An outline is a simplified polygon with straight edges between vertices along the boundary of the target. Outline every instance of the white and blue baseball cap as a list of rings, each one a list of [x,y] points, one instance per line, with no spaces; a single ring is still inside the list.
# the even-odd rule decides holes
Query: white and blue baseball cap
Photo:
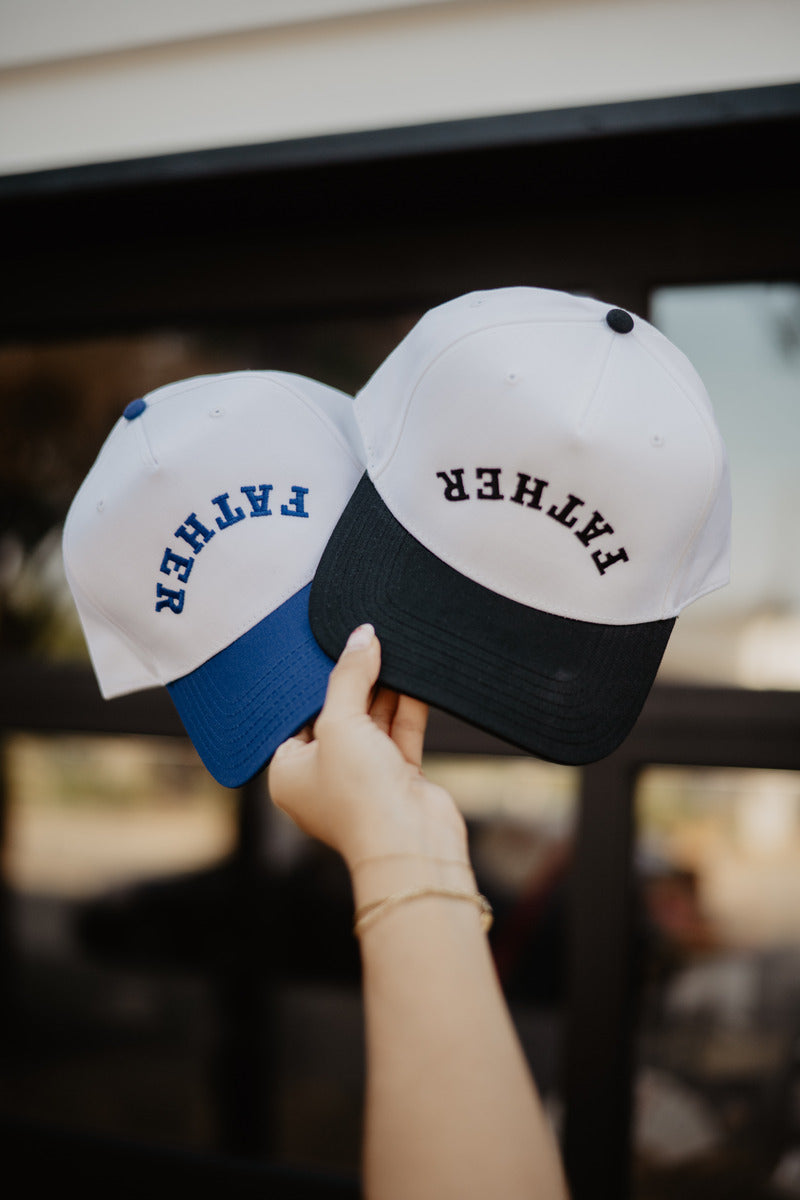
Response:
[[[198,377],[167,385],[129,404],[108,437],[68,512],[63,541],[65,567],[103,697],[111,698],[158,685],[166,685],[198,753],[213,776],[225,786],[240,786],[264,767],[279,744],[313,718],[322,706],[332,662],[313,639],[308,618],[309,588],[326,542],[363,472],[364,457],[350,396],[310,379],[282,372],[248,371]]]

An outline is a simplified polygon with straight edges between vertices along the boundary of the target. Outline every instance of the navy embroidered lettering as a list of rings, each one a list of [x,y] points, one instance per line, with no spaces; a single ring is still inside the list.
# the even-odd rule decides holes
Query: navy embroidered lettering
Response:
[[[582,530],[576,531],[575,535],[584,545],[588,546],[590,541],[605,534],[610,534],[614,532],[613,527],[605,521],[605,519],[599,512],[595,510],[590,520]]]
[[[548,509],[548,516],[554,519],[568,528],[572,528],[577,522],[577,517],[570,515],[575,507],[584,505],[584,501],[569,493],[567,502],[559,512],[554,504]]]
[[[272,515],[272,511],[269,507],[270,496],[273,485],[269,484],[262,484],[258,489],[258,495],[256,495],[256,485],[247,485],[240,488],[240,491],[247,496],[251,507],[250,517],[268,516]]]
[[[545,489],[550,487],[549,481],[518,470],[514,495],[505,495],[502,486],[502,467],[475,467],[474,472],[477,486],[474,498],[481,500],[508,500],[521,506],[543,511],[543,496]],[[586,548],[595,540],[614,533],[614,528],[599,510],[594,510],[590,518],[582,517],[576,512],[587,502],[569,491],[566,498],[550,505],[546,512],[549,517],[573,532],[578,541]],[[465,485],[465,467],[436,472],[436,476],[444,482],[443,498],[448,501],[469,501],[471,497]],[[621,546],[616,552],[596,551],[590,555],[600,575],[604,576],[610,567],[616,563],[629,561],[627,551]],[[581,520],[586,523],[576,528]]]
[[[182,582],[186,582],[194,564],[194,558],[185,558],[178,555],[170,548],[166,548],[162,560],[160,571],[166,575],[172,574],[172,564],[181,569],[175,572],[177,578]]]
[[[525,495],[532,497],[527,506],[541,511],[541,498],[544,488],[548,486],[548,482],[537,478],[533,480],[536,487],[530,489],[527,485],[532,477],[527,474],[518,471],[518,485],[515,494],[510,498],[513,502],[523,505]]]
[[[229,503],[229,493],[226,492],[212,499],[212,503],[218,506],[223,515],[223,518],[215,518],[219,529],[224,529],[244,519],[245,515],[241,507],[238,507],[232,512]]]
[[[604,554],[600,551],[595,551],[591,556],[595,563],[600,574],[604,575],[609,567],[615,563],[620,561],[629,562],[628,556],[624,548],[620,548],[616,554]]]
[[[183,588],[178,591],[167,589],[160,583],[157,584],[157,597],[162,597],[156,601],[156,612],[159,612],[166,608],[170,611],[180,614],[183,611],[185,592]]]
[[[464,487],[463,480],[464,468],[451,469],[451,473],[440,471],[435,474],[445,482],[444,498],[449,501],[458,501],[467,500],[470,498]]]
[[[489,478],[487,489],[482,487],[477,490],[476,495],[477,499],[503,500],[504,496],[500,490],[500,483],[499,479],[501,472],[501,468],[482,468],[478,467],[476,470],[476,476],[481,483],[481,476],[488,476]]]
[[[180,537],[190,545],[195,554],[199,554],[205,545],[215,536],[215,532],[208,529],[198,520],[196,513],[191,512],[184,522],[175,532],[174,536]]]
[[[294,494],[293,498],[285,505],[281,505],[281,514],[285,516],[303,517],[308,518],[309,514],[304,507],[304,498],[308,493],[309,489],[303,487],[292,485],[291,490]]]

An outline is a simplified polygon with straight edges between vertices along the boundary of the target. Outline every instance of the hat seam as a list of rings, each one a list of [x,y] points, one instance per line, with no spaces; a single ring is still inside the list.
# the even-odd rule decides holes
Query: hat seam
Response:
[[[612,353],[618,340],[613,334],[608,340],[607,347],[603,361],[598,372],[594,387],[575,426],[577,434],[582,433],[592,411],[603,380],[607,372]]]
[[[345,438],[340,435],[336,427],[320,409],[300,391],[286,381],[292,377],[292,372],[248,370],[233,371],[197,376],[190,380],[165,385],[147,394],[150,398],[155,397],[156,405],[168,398],[161,394],[170,389],[170,396],[180,395],[212,386],[222,380],[243,379],[258,381],[266,380],[288,392],[297,400],[322,424],[357,467],[363,466],[358,456]],[[346,399],[346,393],[340,393]],[[330,388],[331,391],[339,390]]]
[[[217,374],[210,373],[194,376],[186,380],[174,381],[160,386],[145,394],[148,407],[160,405],[166,399],[191,392],[209,386],[214,382],[236,376],[246,376],[255,375],[257,372],[247,371],[230,371]]]
[[[724,449],[721,450],[719,440],[714,436],[715,430],[705,410],[698,405],[691,393],[667,363],[640,339],[639,343],[648,357],[655,361],[681,393],[694,411],[706,437],[711,453],[714,469],[713,479],[709,482],[705,503],[702,511],[686,540],[667,583],[662,598],[662,616],[668,607],[667,598],[674,585],[678,584],[685,574],[687,556],[706,523],[721,482],[724,457]],[[701,596],[717,589],[718,583],[701,590],[695,589],[692,594],[681,603],[678,613]]]
[[[464,333],[439,349],[418,374],[412,390],[408,396],[397,434],[390,449],[386,454],[382,465],[375,472],[369,471],[371,480],[376,481],[389,466],[397,451],[398,445],[402,438],[412,400],[427,374],[443,356],[464,341],[478,334],[491,330],[511,327],[538,324],[562,325],[595,324],[596,317],[587,318],[563,319],[556,320],[544,318],[538,320],[527,318],[523,320],[513,319],[488,323]],[[356,404],[370,384],[368,382],[356,398]],[[362,429],[362,435],[367,446],[366,435]],[[358,405],[356,411],[357,419],[359,411]]]
[[[134,429],[134,433],[140,444],[140,455],[144,467],[152,472],[159,468],[160,464],[152,446],[144,420],[140,419],[133,421]],[[146,408],[142,416],[146,416]]]
[[[144,669],[150,671],[152,678],[145,683],[138,683],[134,686],[136,691],[165,684],[163,674],[157,667],[156,660],[147,652],[130,638],[129,634],[115,621],[77,579],[74,570],[68,567],[64,560],[65,574],[72,590],[79,593],[81,604],[91,611],[95,618],[100,618],[115,632]],[[122,685],[115,684],[113,696],[124,694],[132,687],[130,681]],[[105,690],[98,671],[98,678],[101,683],[101,689]]]
[[[361,471],[364,465],[347,440],[340,433],[334,424],[323,411],[318,408],[306,397],[302,393],[283,381],[277,372],[263,372],[262,374],[270,378],[277,386],[281,387],[299,401],[317,420],[328,431],[335,441],[348,456],[352,463]],[[340,393],[345,397],[345,393]]]
[[[107,623],[120,637],[124,643],[142,665],[154,673],[154,683],[144,685],[136,690],[164,683],[163,674],[156,667],[156,660],[148,652],[144,658],[141,650],[128,634],[97,600],[92,592],[87,587],[76,570],[73,562],[68,562],[73,556],[70,550],[70,546],[73,540],[69,519],[66,520],[62,540],[62,559],[66,577],[72,591],[80,594],[81,602]]]

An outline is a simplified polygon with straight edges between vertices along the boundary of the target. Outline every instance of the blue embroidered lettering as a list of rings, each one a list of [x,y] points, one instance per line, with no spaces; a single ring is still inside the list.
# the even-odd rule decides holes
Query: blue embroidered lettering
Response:
[[[223,518],[215,518],[219,529],[224,529],[244,519],[245,515],[241,507],[237,507],[233,512],[229,504],[229,493],[226,492],[212,499],[212,503],[218,506],[223,515]]]
[[[157,600],[156,607],[156,611],[158,612],[167,607],[170,611],[180,614],[183,608],[185,593],[184,589],[176,591],[165,588],[160,582],[157,586],[157,596],[162,598]]]
[[[178,555],[170,548],[166,548],[162,560],[160,571],[166,575],[172,574],[172,564],[182,569],[175,572],[177,578],[182,582],[186,582],[192,569],[195,560],[192,558],[185,558]]]
[[[272,515],[272,511],[269,507],[270,496],[273,485],[261,484],[258,490],[259,494],[256,496],[256,485],[240,487],[240,491],[247,496],[252,510],[249,515],[252,517],[267,516]]]
[[[286,516],[303,517],[309,517],[309,513],[304,510],[304,498],[310,489],[303,487],[292,485],[291,490],[294,494],[293,498],[289,501],[287,505],[281,505],[281,514]]]
[[[215,536],[215,532],[208,529],[198,520],[196,513],[191,512],[184,522],[175,532],[174,536],[180,537],[190,545],[195,554],[199,554],[205,544],[209,542],[211,538]]]

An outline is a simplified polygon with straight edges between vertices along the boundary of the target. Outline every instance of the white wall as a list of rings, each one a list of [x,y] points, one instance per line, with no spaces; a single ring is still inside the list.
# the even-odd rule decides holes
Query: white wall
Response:
[[[791,82],[800,79],[800,0],[497,0],[478,4],[459,0],[61,0],[0,0],[0,173],[441,120]]]

